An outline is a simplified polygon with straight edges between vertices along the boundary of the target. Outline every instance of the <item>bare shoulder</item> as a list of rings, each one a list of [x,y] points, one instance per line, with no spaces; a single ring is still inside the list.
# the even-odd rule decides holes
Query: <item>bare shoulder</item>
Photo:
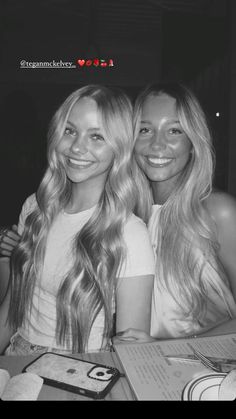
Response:
[[[227,222],[232,223],[236,223],[236,198],[229,194],[224,192],[219,191],[215,191],[207,198],[206,203],[207,208],[211,216],[219,226],[220,225]]]

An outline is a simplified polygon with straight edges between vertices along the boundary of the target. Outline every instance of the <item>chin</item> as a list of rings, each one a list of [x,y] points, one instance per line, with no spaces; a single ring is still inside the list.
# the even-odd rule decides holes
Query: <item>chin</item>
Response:
[[[150,181],[157,182],[159,182],[167,180],[172,176],[162,173],[155,173],[152,171],[147,171],[146,174]]]

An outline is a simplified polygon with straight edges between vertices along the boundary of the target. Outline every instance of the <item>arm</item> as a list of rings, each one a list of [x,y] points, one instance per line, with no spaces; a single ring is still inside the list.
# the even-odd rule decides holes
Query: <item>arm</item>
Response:
[[[236,199],[227,194],[223,193],[213,193],[207,201],[207,206],[210,214],[216,223],[218,235],[218,239],[220,247],[218,255],[221,262],[224,268],[229,281],[232,293],[236,303]],[[152,342],[155,339],[142,331],[133,329],[126,330],[114,338],[114,343],[120,343],[124,341]],[[235,318],[213,328],[199,335],[200,336],[208,336],[231,333],[236,333],[236,318]]]
[[[149,332],[146,332],[142,330],[131,328],[129,328],[125,330],[117,333],[117,335],[113,337],[112,342],[113,340],[113,344],[130,343],[134,342],[139,343],[148,343],[153,342],[159,340],[149,335]]]
[[[132,216],[129,220],[124,229],[124,239],[126,246],[126,258],[121,267],[117,281],[116,294],[116,332],[118,333],[127,329],[132,330],[136,330],[148,335],[150,331],[151,305],[155,266],[153,250],[150,240],[146,225],[137,217]]]
[[[27,198],[24,203],[19,217],[18,226],[17,225],[13,225],[11,229],[8,229],[6,233],[1,237],[0,244],[0,256],[4,257],[5,259],[11,257],[12,252],[21,239],[24,230],[26,217],[27,217],[37,205],[36,197],[35,194],[33,194]]]
[[[113,338],[113,344],[127,343],[130,342],[145,343],[157,341],[159,339],[151,337],[148,333],[139,330],[130,328],[119,333]],[[200,337],[214,336],[228,334],[236,334],[236,317],[235,319],[230,320],[210,329],[207,331],[198,335]]]
[[[8,287],[8,290],[4,300],[0,307],[0,355],[4,354],[3,353],[10,341],[10,339],[14,332],[13,328],[10,327],[7,321],[8,313],[10,298],[10,290]]]
[[[6,293],[8,285],[10,273],[9,258],[5,258],[7,257],[3,258],[0,258],[0,304],[2,303]]]
[[[129,329],[141,330],[141,333],[150,334],[151,303],[155,268],[154,255],[148,232],[145,224],[136,217],[132,217],[124,230],[124,238],[126,245],[127,252],[126,259],[121,268],[120,275],[117,281],[116,296],[117,309],[116,318],[116,332],[120,332]]]
[[[220,193],[212,193],[207,202],[208,209],[212,217],[216,223],[219,243],[220,246],[218,255],[227,276],[235,302],[236,302],[236,199],[225,193]],[[211,336],[230,333],[236,333],[236,318],[225,322],[201,334],[200,336]]]
[[[116,331],[119,332],[129,328],[139,329],[149,334],[150,328],[151,304],[151,300],[153,285],[153,275],[146,275],[148,276],[143,276],[124,278],[120,279],[117,289],[116,296]]]
[[[1,304],[5,295],[7,288],[9,279],[10,271],[10,260],[11,254],[15,247],[18,243],[20,239],[20,236],[17,231],[17,226],[13,225],[11,230],[9,229],[5,234],[2,239],[0,243],[0,256],[1,254],[0,263],[0,304]]]
[[[20,236],[18,233],[18,229],[16,225],[13,225],[11,230],[9,228],[2,238],[0,244],[0,254],[1,256],[10,258],[11,255],[13,250],[20,240]]]
[[[219,325],[201,334],[200,336],[210,336],[227,334],[236,333],[236,318],[232,319]]]
[[[7,243],[5,243],[5,256],[0,259],[0,289],[2,280],[4,284],[2,294],[6,293],[5,297],[0,306],[0,355],[1,355],[9,343],[10,339],[14,332],[13,328],[9,326],[7,321],[10,299],[10,286],[8,286],[9,277],[10,271],[9,261],[12,250],[19,241],[23,232],[24,228],[25,219],[28,214],[32,209],[36,202],[35,193],[25,200],[19,219],[18,227],[14,226],[8,233]]]
[[[210,213],[212,217],[216,222],[218,237],[219,244],[220,246],[218,255],[223,267],[225,271],[230,284],[232,293],[236,303],[236,199],[225,193],[213,193],[208,200],[207,205]]]

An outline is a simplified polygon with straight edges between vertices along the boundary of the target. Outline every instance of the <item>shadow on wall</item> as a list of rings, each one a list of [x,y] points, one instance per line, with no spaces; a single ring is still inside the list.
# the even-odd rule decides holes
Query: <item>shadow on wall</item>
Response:
[[[15,90],[4,99],[0,107],[1,123],[1,131],[0,144],[1,148],[0,159],[0,182],[1,192],[0,225],[10,225],[17,223],[22,204],[27,196],[34,192],[38,184],[45,166],[45,151],[46,143],[38,114],[37,108],[32,97],[23,91],[19,90]]]

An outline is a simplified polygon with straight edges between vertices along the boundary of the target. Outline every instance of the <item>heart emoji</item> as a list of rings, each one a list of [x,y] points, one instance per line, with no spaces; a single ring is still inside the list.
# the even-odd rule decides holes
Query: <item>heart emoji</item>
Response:
[[[77,62],[80,66],[84,66],[85,62],[86,61],[82,59],[78,59]]]
[[[95,58],[93,61],[93,65],[97,67],[99,64],[99,59]]]

